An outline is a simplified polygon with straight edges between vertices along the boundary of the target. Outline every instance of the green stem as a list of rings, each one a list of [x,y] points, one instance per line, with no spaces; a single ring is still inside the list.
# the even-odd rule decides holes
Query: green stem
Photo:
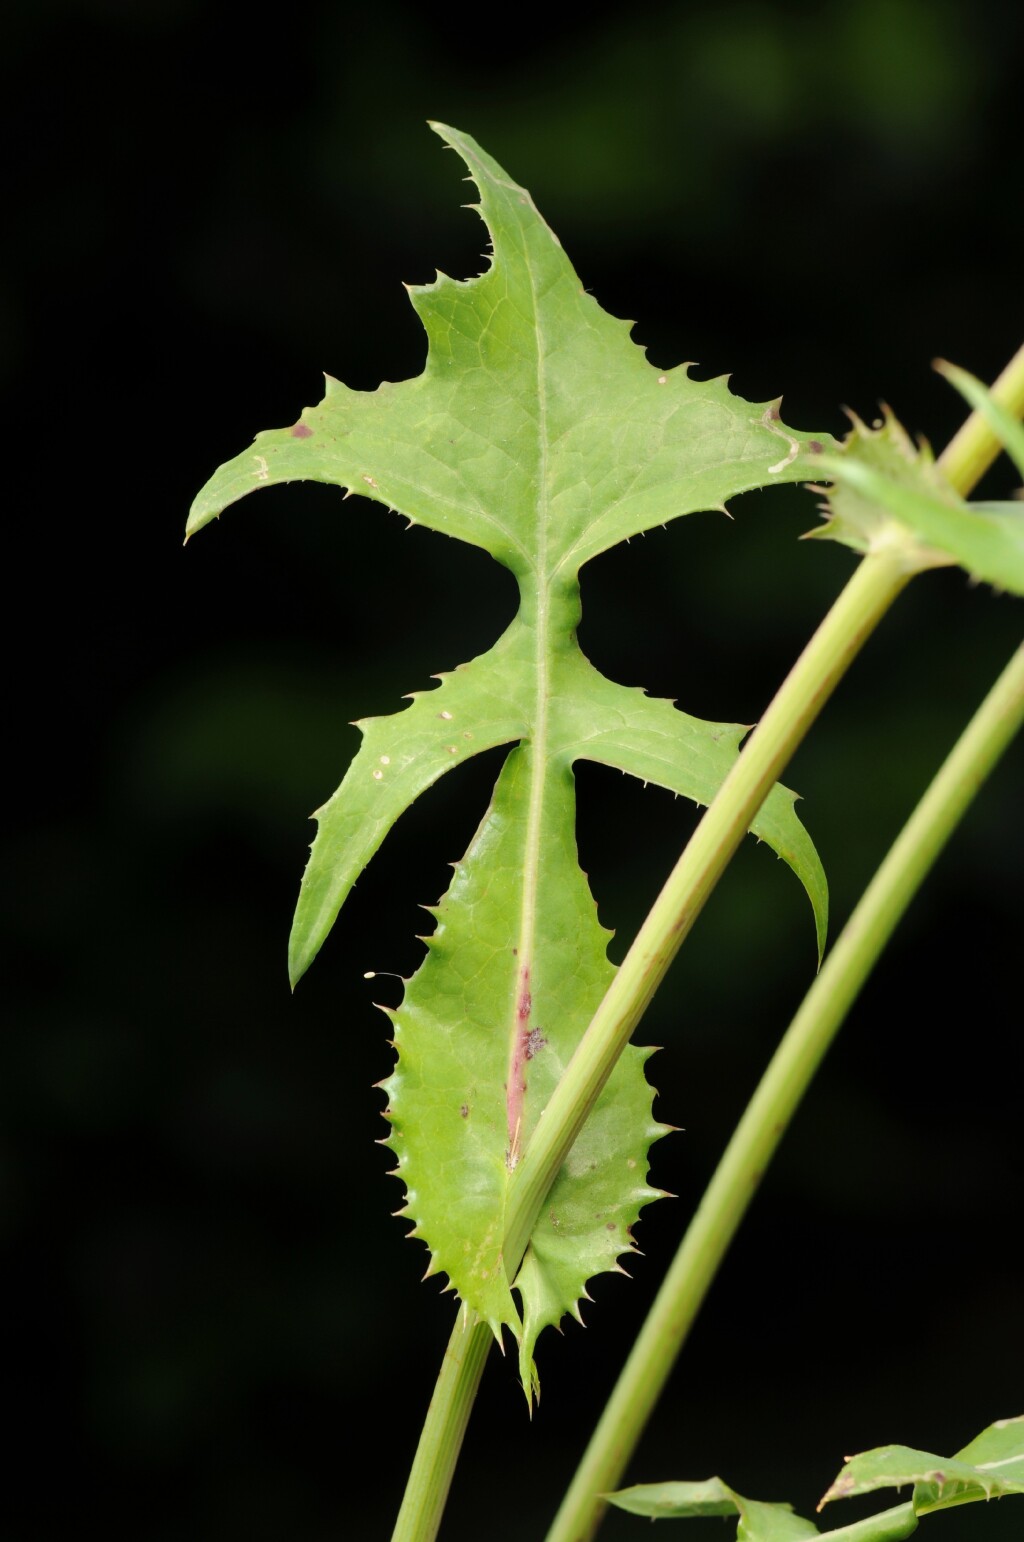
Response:
[[[1024,645],[1015,654],[952,751],[870,883],[789,1028],[747,1108],[702,1199],[603,1414],[546,1542],[583,1542],[594,1534],[606,1504],[600,1496],[616,1487],[726,1251],[791,1118],[838,1029],[891,934],[977,791],[1024,719]]]
[[[486,1325],[471,1321],[467,1308],[462,1307],[446,1351],[393,1532],[393,1542],[418,1542],[436,1536],[465,1431],[479,1385],[492,1337]]]

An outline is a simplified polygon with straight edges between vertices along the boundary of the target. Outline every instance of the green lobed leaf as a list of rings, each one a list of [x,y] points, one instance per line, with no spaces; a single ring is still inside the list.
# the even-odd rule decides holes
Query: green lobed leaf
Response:
[[[950,1459],[902,1446],[882,1446],[848,1459],[846,1464],[821,1501],[819,1507],[838,1499],[853,1497],[884,1488],[914,1485],[913,1506],[918,1515],[999,1496],[1024,1493],[1024,1416],[995,1422]]]
[[[974,578],[1016,594],[1024,594],[1024,504],[1012,502],[967,503],[945,480],[926,446],[915,447],[898,421],[887,412],[878,428],[870,429],[854,417],[854,428],[837,453],[818,457],[818,472],[837,484],[827,494],[827,524],[809,533],[813,537],[833,539],[864,553],[885,546],[903,549],[909,571],[959,564]]]
[[[482,276],[463,282],[444,277],[409,291],[430,345],[423,375],[363,393],[328,378],[325,399],[288,428],[267,432],[213,475],[192,506],[189,536],[247,492],[302,477],[359,492],[430,528],[480,546],[515,573],[522,597],[517,617],[489,652],[448,674],[401,713],[361,723],[363,742],[336,794],[322,807],[292,931],[290,965],[293,982],[314,958],[355,879],[399,814],[452,764],[497,744],[516,743],[473,844],[436,912],[438,925],[395,1019],[398,1063],[387,1083],[392,1145],[407,1192],[406,1213],[431,1251],[431,1265],[498,1334],[508,1325],[519,1340],[524,1386],[536,1390],[531,1350],[539,1330],[578,1308],[588,1279],[631,1247],[629,1228],[654,1191],[646,1185],[646,1147],[659,1133],[638,1050],[623,1058],[566,1163],[513,1283],[502,1255],[506,1185],[558,1075],[608,986],[612,967],[575,849],[573,762],[593,758],[707,804],[735,759],[743,727],[703,722],[603,678],[578,650],[579,570],[583,562],[634,534],[765,483],[800,480],[827,440],[787,429],[775,403],[749,404],[732,395],[724,379],[694,382],[687,366],[659,372],[630,339],[630,324],[608,316],[587,293],[530,198],[467,135],[433,124],[470,168],[494,254]],[[751,827],[800,877],[813,903],[820,955],[828,910],[824,874],[787,791],[776,787]]]

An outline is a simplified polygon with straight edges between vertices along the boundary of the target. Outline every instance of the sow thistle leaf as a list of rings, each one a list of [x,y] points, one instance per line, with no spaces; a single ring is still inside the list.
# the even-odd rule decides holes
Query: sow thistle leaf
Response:
[[[328,378],[326,397],[289,428],[268,432],[214,475],[195,501],[187,531],[192,534],[247,492],[292,479],[318,479],[367,496],[416,522],[481,547],[515,574],[522,599],[514,622],[488,652],[451,673],[398,714],[361,723],[363,741],[337,792],[321,810],[292,931],[289,968],[296,981],[314,958],[355,879],[401,812],[449,767],[495,745],[514,744],[478,833],[440,905],[426,958],[394,1015],[398,1065],[386,1084],[392,1145],[407,1192],[406,1213],[458,1295],[498,1334],[508,1325],[520,1343],[524,1385],[535,1391],[532,1347],[542,1327],[579,1308],[587,1280],[631,1247],[629,1228],[654,1192],[646,1183],[648,1145],[659,1134],[638,1049],[624,1056],[557,1180],[515,1281],[502,1254],[507,1184],[553,1087],[612,978],[606,944],[575,850],[573,762],[594,759],[706,805],[735,760],[743,726],[706,723],[600,676],[577,647],[581,564],[630,536],[766,483],[800,480],[827,442],[783,427],[776,403],[749,405],[731,394],[724,379],[694,382],[685,367],[659,372],[630,339],[630,324],[608,316],[586,292],[532,201],[467,135],[433,125],[471,170],[494,251],[486,272],[464,283],[444,276],[409,291],[430,345],[423,375],[364,394]],[[828,901],[822,868],[785,788],[775,787],[751,827],[798,875],[812,900],[820,954]]]
[[[903,548],[910,571],[959,564],[974,578],[1019,595],[1024,593],[1024,503],[1012,502],[969,503],[960,498],[941,473],[926,446],[915,446],[901,425],[887,410],[879,427],[871,430],[855,417],[853,430],[836,453],[820,456],[817,470],[837,485],[828,491],[827,524],[811,532],[810,536],[836,540],[864,553],[883,546]],[[986,403],[1012,454],[1017,455],[1019,434],[1007,432],[1012,421],[970,376],[965,379],[972,384],[971,402]],[[964,372],[955,372],[959,384]]]

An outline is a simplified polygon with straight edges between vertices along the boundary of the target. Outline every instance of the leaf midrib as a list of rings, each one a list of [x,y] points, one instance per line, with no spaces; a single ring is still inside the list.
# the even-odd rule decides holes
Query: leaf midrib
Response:
[[[516,1165],[521,1154],[521,1122],[526,1093],[520,1098],[512,1083],[526,1073],[521,1069],[519,1035],[529,1027],[529,1018],[521,1027],[518,1006],[527,983],[533,983],[541,838],[548,764],[547,748],[550,653],[550,580],[548,576],[548,398],[545,366],[547,352],[533,268],[525,240],[520,231],[520,247],[530,291],[535,351],[537,451],[533,580],[536,586],[534,645],[535,696],[531,741],[528,747],[529,789],[518,941],[516,985],[511,1003],[509,1036],[509,1071],[506,1095],[510,1110],[514,1098],[520,1109],[519,1119],[509,1118],[509,1171]],[[516,1269],[519,1260],[510,1261]]]

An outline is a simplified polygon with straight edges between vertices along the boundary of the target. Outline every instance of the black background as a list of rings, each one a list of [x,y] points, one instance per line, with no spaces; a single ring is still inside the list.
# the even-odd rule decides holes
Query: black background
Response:
[[[453,1312],[398,1221],[374,1082],[388,1073],[387,1027],[371,1000],[397,1001],[397,980],[363,981],[364,969],[413,970],[425,917],[483,810],[500,755],[458,770],[413,807],[359,884],[331,942],[294,999],[285,984],[284,947],[313,808],[334,788],[357,741],[349,719],[397,709],[401,695],[488,645],[515,607],[512,581],[487,558],[320,486],[269,490],[181,550],[189,500],[217,463],[320,397],[322,369],[361,389],[418,372],[425,348],[399,282],[478,272],[485,240],[455,163],[423,125],[432,116],[466,128],[533,192],[587,285],[663,366],[690,359],[758,401],[785,392],[789,422],[840,433],[842,402],[872,416],[880,399],[941,446],[963,410],[928,364],[942,354],[991,379],[1021,340],[1019,157],[1022,18],[990,0],[637,6],[576,19],[493,12],[465,22],[390,0],[359,9],[318,0],[273,15],[186,0],[48,2],[19,6],[4,24],[7,243],[0,289],[7,405],[10,967],[16,1009],[5,1035],[3,1192],[8,1260],[8,1536],[50,1539],[84,1523],[133,1539],[387,1537]],[[901,928],[786,1140],[629,1474],[634,1481],[720,1473],[742,1491],[810,1510],[848,1452],[891,1440],[949,1452],[994,1418],[1022,1412],[1019,750],[1008,755]],[[752,842],[723,883],[638,1036],[666,1047],[652,1064],[660,1117],[686,1128],[655,1148],[653,1180],[680,1195],[643,1219],[632,1280],[598,1280],[586,1327],[541,1341],[542,1405],[529,1425],[510,1359],[491,1363],[451,1500],[446,1538],[538,1539],[722,1143],[812,975],[812,924],[795,880]],[[734,522],[701,514],[598,560],[584,574],[583,647],[605,671],[708,717],[752,723],[853,566],[845,550],[794,539],[816,521],[811,497],[795,489],[736,501]],[[948,572],[925,576],[899,601],[789,772],[832,882],[834,936],[907,812],[1020,636],[1020,606]],[[581,856],[620,954],[695,819],[681,803],[585,765],[579,772]],[[1012,1503],[934,1518],[936,1542],[1020,1534]],[[1004,461],[983,487],[1004,496],[1014,483]],[[642,1522],[615,1516],[607,1537],[639,1536]]]

